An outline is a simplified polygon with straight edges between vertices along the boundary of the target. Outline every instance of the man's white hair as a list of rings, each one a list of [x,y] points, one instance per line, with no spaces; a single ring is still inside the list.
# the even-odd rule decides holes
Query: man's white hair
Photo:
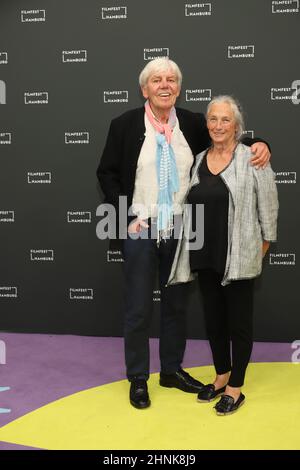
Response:
[[[139,78],[139,83],[142,88],[146,85],[150,77],[155,74],[162,72],[166,72],[170,70],[174,73],[177,79],[179,86],[181,86],[182,80],[182,74],[177,64],[173,61],[166,57],[154,59],[147,64],[141,72]]]

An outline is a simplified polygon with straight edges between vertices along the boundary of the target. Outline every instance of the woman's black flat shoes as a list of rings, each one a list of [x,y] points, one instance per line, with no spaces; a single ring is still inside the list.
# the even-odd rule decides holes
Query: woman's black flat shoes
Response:
[[[216,390],[214,385],[213,384],[209,384],[204,386],[203,390],[201,390],[198,394],[198,396],[197,401],[202,402],[208,402],[212,401],[218,397],[220,395],[225,392],[226,386]]]
[[[235,402],[234,403],[234,398],[228,395],[223,395],[220,400],[215,406],[216,411],[217,415],[218,415],[222,416],[231,414],[238,410],[244,403],[245,401],[245,396],[241,393],[237,401]]]

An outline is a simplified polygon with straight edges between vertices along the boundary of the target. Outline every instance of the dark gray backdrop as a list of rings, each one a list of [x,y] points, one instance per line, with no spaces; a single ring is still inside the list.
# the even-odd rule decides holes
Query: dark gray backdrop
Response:
[[[193,111],[205,111],[210,96],[222,93],[234,94],[241,102],[246,112],[246,127],[249,133],[265,138],[272,146],[272,166],[277,175],[280,204],[279,241],[266,258],[263,277],[257,281],[255,308],[255,339],[260,340],[292,341],[299,338],[300,332],[296,251],[299,234],[299,191],[296,178],[298,164],[299,115],[300,107],[295,99],[299,78],[299,1],[243,0],[214,0],[202,4],[177,0],[85,0],[1,0],[0,7],[0,330],[118,336],[122,334],[122,267],[118,253],[108,253],[108,242],[96,238],[96,208],[102,200],[95,173],[111,119],[129,109],[140,106],[143,102],[138,89],[138,74],[149,58],[167,54],[181,66],[184,78],[179,105]],[[190,338],[204,338],[201,304],[196,288],[192,288],[188,311],[188,330]],[[154,312],[152,335],[157,337],[159,292],[154,292]]]

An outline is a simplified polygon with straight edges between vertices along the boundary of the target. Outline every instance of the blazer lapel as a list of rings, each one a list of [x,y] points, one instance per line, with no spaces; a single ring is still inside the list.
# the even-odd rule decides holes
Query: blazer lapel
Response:
[[[138,111],[132,123],[132,126],[130,130],[130,151],[131,155],[129,157],[131,160],[133,168],[136,168],[141,149],[145,139],[145,134],[144,111],[144,107],[138,109]]]

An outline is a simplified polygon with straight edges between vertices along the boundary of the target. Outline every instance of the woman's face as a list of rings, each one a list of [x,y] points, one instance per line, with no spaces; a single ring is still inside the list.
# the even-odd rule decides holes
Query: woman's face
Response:
[[[178,83],[178,80],[174,72],[170,69],[169,71],[165,72],[159,72],[155,73],[150,76],[146,85],[142,88],[142,92],[144,97],[149,100],[151,107],[153,111],[164,112],[170,110],[175,104],[176,100],[179,95],[180,91],[180,87]]]
[[[229,143],[235,139],[237,128],[234,115],[230,105],[225,102],[221,103],[216,103],[212,105],[208,114],[207,119],[207,125],[211,139],[216,144],[225,144]]]

